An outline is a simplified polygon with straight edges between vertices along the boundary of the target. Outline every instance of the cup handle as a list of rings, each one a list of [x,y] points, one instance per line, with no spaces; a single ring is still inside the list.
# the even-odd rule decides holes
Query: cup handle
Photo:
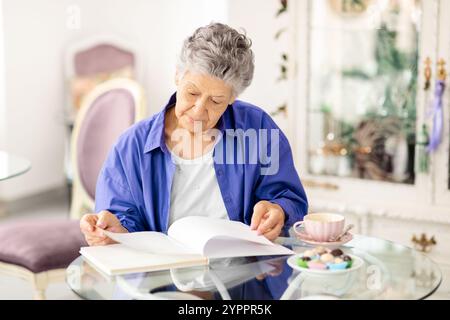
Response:
[[[297,227],[301,226],[304,222],[305,221],[299,221],[295,223],[294,222],[293,228],[294,232],[299,235],[301,235],[301,233],[297,231]]]

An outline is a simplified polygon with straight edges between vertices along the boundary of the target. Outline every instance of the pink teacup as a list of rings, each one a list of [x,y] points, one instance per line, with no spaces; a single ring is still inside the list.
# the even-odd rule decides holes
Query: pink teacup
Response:
[[[313,213],[305,216],[303,221],[298,221],[293,225],[293,229],[295,233],[301,236],[305,236],[305,234],[315,241],[320,242],[328,242],[332,238],[337,236],[342,233],[345,225],[345,217],[341,215],[337,214],[329,213]],[[304,232],[300,232],[299,227],[304,224]]]

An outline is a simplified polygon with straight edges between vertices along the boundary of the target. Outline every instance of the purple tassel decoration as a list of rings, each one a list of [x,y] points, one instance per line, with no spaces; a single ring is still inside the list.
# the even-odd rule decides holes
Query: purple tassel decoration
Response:
[[[433,152],[437,150],[440,144],[442,139],[443,125],[443,96],[445,92],[446,85],[444,80],[438,80],[436,84],[435,95],[431,112],[431,114],[433,117],[433,125],[429,144],[427,148],[427,152]]]

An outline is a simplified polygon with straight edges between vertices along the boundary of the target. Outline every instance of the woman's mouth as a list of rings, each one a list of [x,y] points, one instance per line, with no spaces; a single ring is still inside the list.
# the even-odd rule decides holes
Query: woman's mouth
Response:
[[[203,123],[203,121],[201,120],[196,120],[187,115],[186,116],[187,118],[189,123],[191,124],[198,123]]]

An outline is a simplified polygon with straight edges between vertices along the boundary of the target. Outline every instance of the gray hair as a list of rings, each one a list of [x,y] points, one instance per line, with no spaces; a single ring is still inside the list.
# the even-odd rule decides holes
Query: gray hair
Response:
[[[236,96],[240,95],[252,82],[254,70],[254,54],[250,48],[252,44],[251,40],[246,37],[245,33],[240,33],[234,29],[224,24],[218,23],[212,23],[208,25],[197,29],[192,36],[188,37],[184,42],[178,61],[177,68],[178,72],[182,74],[189,70],[207,74],[213,76],[222,80],[232,87],[233,93]]]

